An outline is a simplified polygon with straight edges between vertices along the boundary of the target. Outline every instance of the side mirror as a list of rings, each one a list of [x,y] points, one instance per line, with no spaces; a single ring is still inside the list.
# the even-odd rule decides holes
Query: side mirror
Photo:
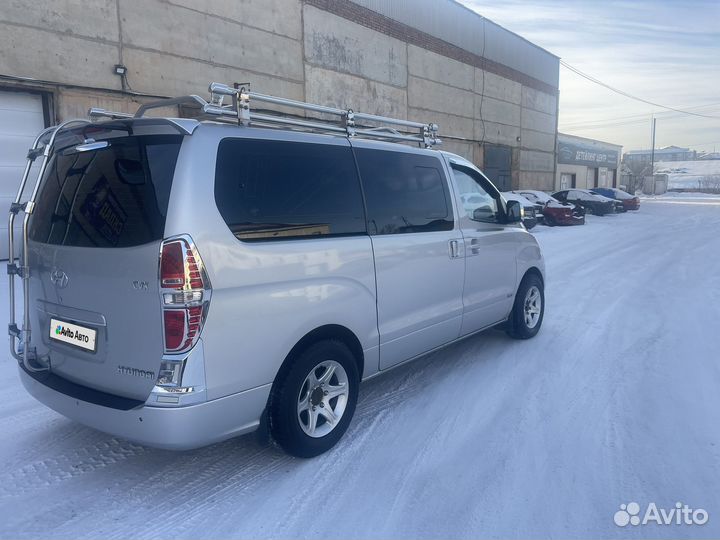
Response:
[[[476,221],[485,222],[496,222],[496,217],[495,213],[491,207],[487,205],[476,208],[473,212],[473,216],[472,219]]]
[[[507,203],[506,209],[507,223],[516,223],[521,222],[523,215],[523,209],[519,202],[515,200],[508,200]]]

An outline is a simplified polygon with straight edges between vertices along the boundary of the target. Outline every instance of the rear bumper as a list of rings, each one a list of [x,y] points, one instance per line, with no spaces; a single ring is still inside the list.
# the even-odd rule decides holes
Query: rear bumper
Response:
[[[580,216],[573,215],[571,216],[564,216],[556,221],[561,225],[583,225],[585,222],[585,216]]]
[[[546,223],[548,220],[557,225],[581,225],[585,223],[585,219],[584,215],[578,215],[574,213],[568,216],[563,212],[555,212],[546,210],[544,215]]]
[[[173,450],[186,450],[204,446],[253,431],[259,426],[260,418],[266,405],[270,390],[270,384],[214,400],[186,407],[154,407],[146,405],[128,410],[121,410],[91,403],[74,398],[46,386],[19,368],[19,374],[23,385],[34,398],[64,416],[95,429],[148,446]]]

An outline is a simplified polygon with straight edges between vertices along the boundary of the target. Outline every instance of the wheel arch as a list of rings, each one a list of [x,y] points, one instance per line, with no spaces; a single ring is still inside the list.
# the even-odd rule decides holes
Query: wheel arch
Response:
[[[529,275],[536,275],[540,280],[544,288],[544,278],[542,273],[539,268],[535,266],[532,266],[527,269],[523,275],[522,280],[521,278],[520,283]]]
[[[306,334],[297,342],[286,356],[281,365],[277,373],[273,382],[273,389],[289,370],[292,364],[294,358],[311,345],[320,341],[331,339],[339,340],[348,346],[355,359],[358,371],[359,378],[362,379],[364,367],[364,355],[362,346],[360,341],[357,337],[351,330],[344,326],[335,324],[328,324],[316,328]]]

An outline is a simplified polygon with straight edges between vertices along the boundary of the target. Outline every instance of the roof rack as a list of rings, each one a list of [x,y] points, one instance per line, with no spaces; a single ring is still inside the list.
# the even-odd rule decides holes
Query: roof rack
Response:
[[[249,88],[249,83],[229,85],[214,82],[209,85],[210,102],[196,95],[190,95],[153,101],[140,106],[135,114],[113,112],[98,108],[91,108],[88,113],[91,118],[110,118],[115,119],[142,118],[148,110],[172,106],[185,105],[199,106],[201,112],[201,116],[233,121],[246,126],[257,125],[343,134],[349,137],[362,137],[404,142],[415,142],[428,149],[442,142],[438,137],[438,125],[434,123],[422,123],[347,110],[252,92]],[[252,112],[250,102],[259,102],[331,116],[333,120],[297,117],[274,111]],[[376,125],[365,125],[361,122],[369,122]],[[225,103],[225,98],[230,98],[230,103]]]

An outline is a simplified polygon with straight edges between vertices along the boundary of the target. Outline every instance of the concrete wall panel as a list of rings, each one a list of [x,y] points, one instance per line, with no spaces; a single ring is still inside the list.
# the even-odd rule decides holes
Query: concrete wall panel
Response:
[[[546,191],[550,192],[554,190],[554,180],[553,173],[549,172],[539,172],[519,171],[518,180],[519,185],[527,189],[532,189]]]
[[[343,109],[351,108],[356,111],[400,118],[407,118],[406,94],[404,90],[388,85],[362,78],[316,67],[308,66],[306,70],[306,96],[308,101],[319,104],[337,107]]]
[[[471,162],[473,162],[475,144],[461,141],[449,140],[444,140],[441,149],[461,156]]]
[[[521,131],[518,126],[514,126],[486,121],[475,120],[475,140],[510,146],[518,146],[517,138],[521,135]]]
[[[60,82],[66,84],[89,85],[120,90],[121,84],[120,78],[113,74],[112,67],[119,60],[119,47],[115,45],[89,41],[69,35],[0,23],[0,38],[2,42],[2,54],[0,54],[0,73]]]
[[[554,154],[549,152],[543,152],[527,150],[520,150],[520,160],[519,165],[521,170],[531,171],[552,172],[554,171]]]
[[[544,151],[549,152],[554,152],[555,146],[555,134],[523,129],[521,132],[521,141],[520,145],[524,148]]]
[[[521,93],[522,85],[518,82],[505,78],[495,74],[476,69],[475,72],[475,92],[483,95],[520,105],[521,101]],[[483,74],[484,76],[484,87],[483,84]]]
[[[474,76],[475,68],[469,65],[420,48],[413,45],[408,45],[408,69],[410,74],[437,82],[468,90],[474,90]]]
[[[302,46],[298,41],[202,14],[158,0],[120,0],[120,10],[124,43],[129,46],[157,51],[227,66],[264,73],[299,81],[303,81],[302,56]],[[177,31],[180,29],[192,29],[192,31]]]
[[[170,3],[179,5],[218,17],[224,18],[250,26],[299,40],[302,38],[301,10],[301,0],[215,0],[208,2],[200,2],[196,0],[170,0]],[[236,38],[242,40],[242,34]]]
[[[442,140],[444,134],[470,139],[474,139],[474,131],[473,120],[470,118],[416,108],[408,108],[408,120],[426,123],[435,123],[439,125],[439,133]]]
[[[504,101],[488,97],[477,96],[475,103],[475,118],[479,120],[483,120],[513,126],[520,126],[521,106]]]
[[[556,116],[524,108],[522,111],[522,118],[521,127],[524,129],[529,129],[554,134],[556,129]]]
[[[553,115],[556,113],[557,105],[557,97],[537,90],[529,87],[523,86],[522,89],[522,106],[527,108]]]
[[[403,87],[407,85],[407,47],[405,43],[311,6],[305,6],[304,11],[305,37],[305,60],[311,64],[338,71],[353,74],[384,83]]]
[[[289,81],[275,77],[253,73],[237,69],[217,66],[204,62],[171,56],[160,53],[130,48],[125,48],[124,56],[129,72],[128,77],[132,84],[137,85],[142,91],[162,95],[183,95],[191,93],[207,97],[207,87],[210,82],[251,82],[253,90],[263,93],[278,95],[295,99],[303,99],[304,92],[302,83]]]
[[[408,83],[407,97],[409,106],[429,110],[435,110],[459,116],[472,117],[475,98],[474,93],[446,85],[410,76]]]
[[[25,0],[3,0],[0,10],[0,20],[32,26],[45,30],[49,30],[69,35],[83,36],[110,41],[119,41],[117,12],[115,0],[97,0],[90,2],[79,0],[46,0],[35,2],[29,2]]]

